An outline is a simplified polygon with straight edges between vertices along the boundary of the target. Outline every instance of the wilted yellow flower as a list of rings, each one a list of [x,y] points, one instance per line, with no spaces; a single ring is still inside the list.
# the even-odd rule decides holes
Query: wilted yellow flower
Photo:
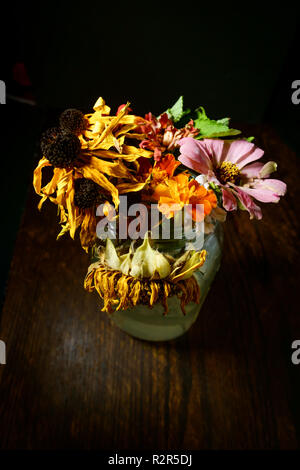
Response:
[[[60,123],[63,128],[54,128],[45,132],[42,138],[41,145],[44,156],[34,171],[33,184],[36,193],[41,196],[39,210],[47,199],[58,205],[58,209],[62,228],[58,238],[68,231],[73,239],[77,228],[81,228],[80,237],[83,248],[87,251],[96,239],[96,224],[95,211],[96,203],[102,203],[111,199],[117,209],[119,202],[119,194],[125,192],[140,191],[146,183],[136,179],[134,166],[130,168],[130,163],[141,157],[151,158],[152,152],[134,146],[125,144],[125,138],[138,138],[131,131],[136,128],[143,119],[136,116],[127,114],[129,103],[115,116],[109,116],[110,109],[100,97],[94,107],[94,113],[85,115],[76,110],[65,110],[60,119]],[[42,186],[42,170],[46,167],[52,167],[53,171],[52,178],[46,185]],[[82,179],[92,181],[81,184],[85,191],[81,190],[81,196],[82,204],[75,204],[79,198],[77,188],[77,181]],[[93,185],[97,185],[98,193]]]
[[[131,246],[128,253],[119,255],[111,240],[107,240],[105,249],[100,249],[99,260],[90,266],[84,282],[84,288],[90,292],[96,290],[104,302],[103,311],[123,310],[133,307],[139,303],[147,305],[151,308],[156,302],[161,302],[167,314],[168,309],[167,298],[174,295],[180,298],[182,310],[185,314],[185,305],[191,302],[199,303],[200,291],[197,281],[193,275],[194,271],[204,264],[206,253],[204,249],[200,252],[187,252],[176,262],[172,262],[164,255],[151,248],[148,237],[145,237],[143,244],[135,250]]]

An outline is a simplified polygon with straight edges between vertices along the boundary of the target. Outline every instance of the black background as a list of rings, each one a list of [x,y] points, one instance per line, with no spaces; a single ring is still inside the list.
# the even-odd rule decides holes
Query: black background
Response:
[[[131,101],[134,112],[143,115],[150,110],[158,114],[174,102],[183,93],[187,107],[205,106],[209,116],[215,118],[230,117],[236,122],[271,122],[282,137],[296,150],[300,151],[299,139],[300,107],[291,103],[292,81],[300,78],[299,65],[299,53],[300,49],[298,11],[294,5],[287,4],[284,8],[264,3],[259,6],[244,3],[224,5],[180,2],[172,5],[140,2],[135,4],[92,2],[43,2],[39,4],[10,2],[3,21],[9,28],[2,28],[1,79],[5,81],[7,89],[7,104],[0,107],[2,122],[2,178],[1,191],[3,228],[0,234],[5,248],[1,265],[1,285],[5,283],[12,253],[13,245],[23,208],[27,189],[32,179],[32,171],[39,157],[38,139],[44,129],[55,123],[60,111],[68,107],[77,107],[88,113],[98,96],[103,96],[114,111],[121,102]],[[23,96],[24,90],[13,78],[12,69],[17,62],[24,63],[32,85],[26,89],[34,98],[36,106],[21,104],[13,98]]]
[[[299,36],[297,11],[292,7],[281,8],[262,4],[259,8],[249,4],[231,5],[179,3],[173,5],[149,3],[129,4],[94,2],[77,3],[43,2],[39,4],[10,2],[5,20],[10,27],[2,30],[1,79],[7,83],[7,104],[0,109],[5,124],[2,128],[2,199],[3,229],[1,235],[5,249],[1,265],[1,282],[5,284],[14,242],[28,187],[31,183],[33,169],[39,157],[38,138],[45,128],[54,124],[62,108],[77,107],[88,113],[98,96],[103,96],[114,112],[118,105],[129,100],[135,113],[143,115],[149,111],[160,114],[183,93],[187,107],[204,106],[209,116],[214,118],[231,117],[233,121],[256,123],[270,121],[289,144],[299,151],[298,138],[300,107],[291,103],[291,83],[299,77]],[[30,92],[36,102],[36,106],[21,104],[13,98],[23,96],[24,90],[13,78],[12,69],[17,62],[24,63],[32,85],[24,89],[26,96]]]
[[[298,16],[295,8],[281,8],[262,3],[259,8],[245,4],[239,6],[211,4],[178,3],[173,5],[149,3],[129,4],[114,2],[111,8],[101,2],[75,3],[44,2],[34,7],[25,1],[21,6],[12,4],[11,18],[13,25],[5,39],[6,60],[4,78],[8,80],[11,66],[17,61],[24,61],[34,86],[37,100],[40,106],[61,108],[73,106],[88,110],[101,93],[113,107],[127,100],[132,101],[136,112],[142,114],[150,110],[159,114],[163,107],[175,101],[180,94],[184,94],[187,106],[204,105],[214,117],[232,116],[235,120],[253,122],[261,121],[273,99],[280,75],[287,60],[292,76],[296,69],[299,55],[296,43]]]
[[[3,32],[0,79],[5,80],[7,87],[7,104],[0,107],[1,116],[4,124],[1,128],[1,173],[2,229],[1,284],[5,286],[15,238],[17,232],[33,170],[39,158],[38,138],[42,131],[55,123],[60,111],[68,107],[76,107],[88,112],[99,96],[103,96],[114,112],[118,105],[129,100],[135,113],[142,115],[151,110],[154,114],[162,112],[183,93],[187,107],[204,106],[209,116],[215,118],[231,117],[234,122],[271,123],[284,140],[300,154],[299,136],[300,107],[291,103],[292,81],[300,79],[299,62],[299,16],[294,6],[288,5],[277,7],[268,3],[258,6],[242,2],[237,6],[210,3],[194,5],[186,2],[158,6],[154,3],[124,4],[113,3],[110,9],[100,1],[75,3],[43,2],[38,5],[10,3],[9,10],[1,20],[10,26]],[[32,84],[29,90],[36,102],[35,106],[23,104],[13,98],[21,96],[24,91],[12,78],[12,69],[16,62],[24,62]]]

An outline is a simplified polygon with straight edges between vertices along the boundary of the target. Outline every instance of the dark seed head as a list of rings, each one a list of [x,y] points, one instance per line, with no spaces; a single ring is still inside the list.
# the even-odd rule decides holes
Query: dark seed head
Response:
[[[61,128],[66,131],[68,131],[78,135],[86,128],[86,121],[82,112],[76,109],[66,109],[61,115],[59,120]]]
[[[89,179],[85,178],[75,179],[75,193],[74,202],[77,207],[84,209],[89,208],[93,206],[97,202],[99,195],[99,186],[93,181]]]
[[[78,137],[73,134],[59,131],[56,127],[52,129],[50,129],[43,134],[41,141],[41,148],[44,155],[54,167],[63,168],[69,167],[75,161],[79,154],[81,149],[81,145]]]
[[[54,127],[47,130],[43,133],[40,142],[41,148],[43,155],[47,156],[46,155],[48,147],[55,142],[57,137],[60,133],[61,132],[59,128],[58,127]]]

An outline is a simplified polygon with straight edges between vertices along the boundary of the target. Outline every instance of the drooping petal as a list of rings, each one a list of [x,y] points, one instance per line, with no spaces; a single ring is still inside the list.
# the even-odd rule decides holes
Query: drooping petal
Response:
[[[275,203],[279,201],[280,200],[280,196],[279,196],[274,192],[268,189],[262,189],[264,188],[259,189],[255,189],[251,188],[243,187],[243,191],[249,195],[250,196],[261,202],[267,203],[271,203],[271,202]]]
[[[237,202],[235,197],[231,191],[227,189],[223,188],[222,189],[222,194],[223,204],[224,208],[228,211],[232,211],[237,209]]]
[[[123,149],[124,154],[128,156],[131,155],[135,157],[135,159],[141,157],[150,158],[153,156],[153,152],[143,149],[142,148],[129,145],[124,145],[122,151]],[[123,154],[122,153],[122,158],[125,158]]]
[[[128,168],[124,164],[120,158],[114,162],[107,161],[92,156],[85,160],[86,166],[92,167],[100,172],[107,174],[107,175],[119,178],[127,178],[132,180],[133,177]]]
[[[273,179],[266,179],[264,180],[258,180],[256,184],[251,188],[243,187],[243,191],[258,200],[265,203],[272,202],[276,203],[280,200],[280,196],[284,195],[286,191],[286,184],[279,180]]]
[[[243,189],[236,187],[235,189],[238,198],[241,203],[249,213],[250,215],[250,219],[256,218],[256,219],[260,220],[262,217],[262,212],[260,207],[255,204],[253,200],[244,190],[244,187]]]
[[[70,235],[73,240],[74,238],[77,226],[76,223],[76,207],[74,204],[74,199],[75,191],[73,179],[70,178],[69,180],[67,189],[66,194],[66,205],[68,212],[68,222],[70,226]]]
[[[92,180],[97,184],[105,189],[111,193],[113,201],[116,207],[118,207],[119,203],[119,197],[117,188],[106,178],[103,174],[96,170],[87,166],[84,166],[77,170],[81,172],[83,177],[88,178]]]
[[[136,192],[140,191],[144,188],[148,181],[147,180],[143,182],[133,183],[120,183],[117,187],[119,194],[125,194],[129,192]]]
[[[47,166],[51,166],[50,162],[44,157],[39,161],[38,165],[34,171],[33,178],[33,185],[35,190],[37,194],[41,195],[42,174],[42,169]]]
[[[285,194],[287,189],[287,185],[283,182],[281,180],[275,179],[264,179],[259,181],[258,181],[257,185],[259,185],[259,187],[263,187],[267,189],[273,190],[277,194],[280,196],[286,195]]]
[[[96,220],[92,210],[91,209],[87,209],[82,217],[81,227],[80,232],[80,238],[81,244],[83,248],[87,253],[89,248],[95,241],[96,237]]]
[[[170,275],[172,282],[177,282],[181,280],[187,279],[192,276],[193,272],[198,269],[204,264],[207,253],[205,249],[199,252],[192,250],[184,254],[181,258],[185,258],[185,261],[178,271],[176,268]],[[180,259],[178,260],[180,263]]]

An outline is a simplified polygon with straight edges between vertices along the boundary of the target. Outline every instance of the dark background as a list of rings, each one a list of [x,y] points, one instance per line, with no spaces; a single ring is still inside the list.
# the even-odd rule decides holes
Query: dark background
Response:
[[[111,9],[99,2],[84,4],[45,2],[34,6],[29,2],[21,4],[10,2],[7,20],[12,26],[3,32],[1,79],[7,83],[7,105],[0,108],[5,124],[2,128],[3,137],[2,158],[2,197],[4,214],[2,236],[6,248],[1,265],[1,285],[5,283],[13,246],[28,187],[31,183],[33,169],[39,157],[38,139],[43,129],[55,124],[58,114],[67,107],[76,107],[88,112],[101,94],[114,111],[121,102],[131,101],[134,112],[143,115],[150,110],[158,115],[183,93],[187,107],[205,106],[209,117],[220,118],[229,116],[236,122],[257,123],[269,121],[292,147],[299,150],[298,138],[300,107],[291,103],[291,83],[299,77],[299,35],[297,10],[290,8],[270,9],[267,5],[256,8],[225,6],[195,6],[191,4],[170,7],[165,5],[145,4],[121,6],[116,2]],[[19,101],[33,101],[34,106]]]
[[[88,5],[47,2],[30,10],[27,2],[14,12],[14,28],[6,42],[9,49],[8,65],[12,65],[17,60],[24,61],[35,88],[36,98],[40,106],[62,108],[72,106],[88,110],[101,93],[114,107],[127,100],[132,101],[138,114],[150,110],[159,114],[163,107],[175,101],[180,94],[184,94],[187,106],[203,105],[216,117],[232,116],[235,120],[254,122],[262,120],[270,103],[282,69],[295,39],[298,18],[296,10],[264,6],[259,9],[235,8],[229,4],[222,7],[196,7],[191,3],[186,6],[172,7],[140,4],[137,8],[130,6],[120,7],[117,1],[110,11],[99,2],[89,2]],[[289,60],[289,65],[295,70],[298,54],[295,49]]]
[[[61,4],[45,2],[33,7],[28,3],[21,5],[11,2],[7,20],[10,26],[2,41],[1,78],[7,84],[7,104],[0,106],[1,115],[3,119],[1,157],[2,244],[1,271],[2,299],[5,293],[5,286],[15,240],[29,187],[32,181],[32,172],[40,156],[38,141],[41,132],[55,123],[61,110],[74,106],[88,113],[98,96],[103,96],[114,112],[118,105],[129,100],[135,113],[142,115],[151,110],[154,114],[162,112],[183,93],[187,107],[204,106],[209,117],[219,119],[229,115],[234,123],[271,124],[279,135],[299,156],[300,150],[299,139],[300,107],[291,103],[292,81],[300,79],[299,58],[300,50],[298,12],[287,5],[284,9],[262,4],[259,9],[243,2],[238,8],[228,4],[221,8],[216,4],[195,7],[190,3],[158,7],[153,3],[121,7],[115,2],[110,10],[101,3]]]

